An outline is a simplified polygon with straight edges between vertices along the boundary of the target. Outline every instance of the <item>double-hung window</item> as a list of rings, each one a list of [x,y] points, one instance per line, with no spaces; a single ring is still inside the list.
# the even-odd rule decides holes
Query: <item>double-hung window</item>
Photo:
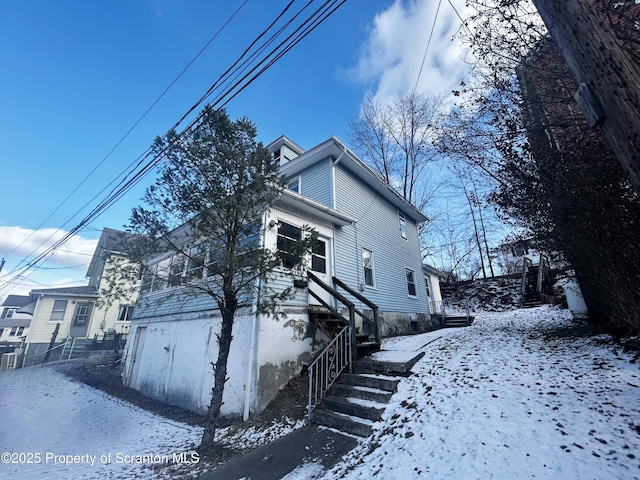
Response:
[[[413,269],[405,268],[406,283],[407,287],[407,292],[408,296],[413,297],[417,297],[416,283],[415,278],[415,273]]]
[[[51,322],[63,322],[65,313],[67,306],[67,300],[55,300],[51,314],[49,320]]]
[[[406,240],[407,238],[407,230],[406,219],[403,213],[399,212],[398,213],[398,217],[400,233],[402,238]]]
[[[373,252],[367,248],[363,248],[362,251],[363,275],[364,279],[364,285],[368,287],[374,287],[375,285],[374,271],[373,256]]]

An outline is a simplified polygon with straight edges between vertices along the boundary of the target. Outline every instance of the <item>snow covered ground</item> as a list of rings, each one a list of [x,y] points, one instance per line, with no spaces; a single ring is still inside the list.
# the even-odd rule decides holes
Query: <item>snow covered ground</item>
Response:
[[[425,351],[426,355],[413,369],[415,375],[403,380],[371,438],[361,443],[332,472],[319,473],[316,464],[299,469],[288,478],[357,479],[383,478],[388,479],[487,479],[625,479],[640,478],[640,364],[633,362],[634,355],[614,347],[606,336],[582,338],[562,335],[571,324],[568,311],[543,307],[534,309],[479,315],[472,327],[456,330],[442,330],[412,337],[390,339],[384,345],[384,349]]]
[[[202,429],[167,419],[139,408],[72,379],[48,366],[28,368],[0,373],[0,479],[94,479],[189,478],[197,476],[205,468],[195,450],[202,435]],[[290,432],[303,424],[285,418],[260,431],[252,428],[237,432],[229,428],[218,429],[217,436],[220,442],[238,449],[255,447]]]
[[[426,355],[413,367],[414,375],[402,380],[381,421],[376,424],[372,437],[361,440],[339,465],[327,473],[317,464],[302,465],[286,479],[451,479],[507,478],[618,479],[640,478],[640,364],[633,362],[634,355],[614,346],[607,336],[585,337],[563,335],[572,326],[567,311],[543,307],[532,309],[478,315],[473,326],[385,340],[382,356],[425,351]],[[188,465],[202,429],[171,421],[132,406],[85,385],[77,383],[50,368],[36,367],[0,374],[0,452],[14,452],[13,456],[2,455],[0,478],[51,478],[169,478],[180,463],[195,476],[202,465]],[[228,444],[257,445],[299,426],[285,421],[262,433],[253,430],[230,436],[222,430]]]

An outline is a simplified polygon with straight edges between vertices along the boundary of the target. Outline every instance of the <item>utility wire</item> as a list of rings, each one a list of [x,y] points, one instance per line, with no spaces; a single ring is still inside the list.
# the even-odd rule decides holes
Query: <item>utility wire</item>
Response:
[[[420,68],[418,74],[414,88],[414,92],[417,90],[418,84],[422,73],[426,58],[435,28],[440,8],[442,0],[439,0],[434,19],[428,39],[428,41],[425,50]]]
[[[246,4],[248,0],[244,1],[219,29],[215,33],[175,78],[146,110],[134,123],[119,140],[98,163],[71,192],[22,242],[13,248],[5,257],[10,256],[28,240],[62,207],[114,152],[159,102],[218,36],[229,24],[232,20]],[[46,239],[36,249],[41,247],[49,240],[63,227],[81,211],[86,207],[86,203],[83,207],[66,222]],[[106,187],[90,200],[91,201],[106,189]],[[126,171],[125,169],[116,179],[123,175]],[[36,252],[30,253],[27,257]],[[16,267],[17,269],[22,262]]]
[[[75,227],[53,245],[25,266],[21,272],[25,272],[34,267],[56,249],[63,244],[78,231],[108,208],[152,170],[163,160],[167,152],[167,146],[159,152],[155,152],[150,148],[136,160],[135,164],[117,186],[113,188],[107,197]],[[341,6],[347,1],[328,0],[308,18],[299,27],[274,49],[257,65],[266,64],[260,71],[242,85],[241,81],[246,80],[248,74],[243,77],[219,96],[212,106],[220,108],[221,100],[230,95],[233,89],[238,89],[222,105],[226,104],[269,68],[286,53],[322,23]],[[163,139],[180,125],[190,113],[194,111],[209,95],[220,82],[219,78],[205,95],[198,100],[189,110],[174,126],[171,130],[163,135]],[[198,128],[204,114],[200,113],[179,135],[178,141],[183,142]],[[7,281],[1,288],[9,284],[22,275],[18,273],[12,279]],[[275,23],[274,21],[258,38],[262,37]],[[292,0],[276,20],[293,4]],[[240,58],[246,54],[255,43],[254,41]],[[301,11],[307,8],[314,0],[310,0]],[[154,158],[149,160],[153,153]],[[250,71],[255,71],[257,66]],[[132,176],[127,181],[127,176]],[[109,184],[113,184],[115,180]]]

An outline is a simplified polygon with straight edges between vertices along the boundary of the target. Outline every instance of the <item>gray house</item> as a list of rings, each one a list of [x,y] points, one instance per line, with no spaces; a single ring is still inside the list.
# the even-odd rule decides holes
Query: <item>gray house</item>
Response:
[[[289,241],[294,241],[305,224],[316,229],[318,239],[304,271],[290,272],[283,263],[282,271],[272,283],[295,287],[296,295],[280,308],[286,315],[285,319],[242,312],[235,320],[222,415],[246,415],[263,410],[289,380],[299,374],[333,335],[330,326],[332,316],[348,317],[358,333],[368,339],[357,346],[360,353],[366,353],[369,347],[375,350],[379,337],[421,332],[431,327],[427,294],[425,290],[417,227],[428,218],[389,187],[335,136],[306,152],[283,135],[268,147],[288,179],[288,186],[275,207],[265,213],[260,235],[264,245],[279,250]],[[183,257],[166,254],[152,260],[148,266],[167,275],[156,275],[153,283],[142,281],[142,294],[136,306],[124,360],[124,383],[153,398],[203,413],[208,409],[213,378],[210,365],[217,357],[216,335],[221,323],[219,311],[211,299],[184,294],[180,282],[170,282],[175,271],[188,276],[196,267],[201,278],[206,278],[206,267],[192,265]]]

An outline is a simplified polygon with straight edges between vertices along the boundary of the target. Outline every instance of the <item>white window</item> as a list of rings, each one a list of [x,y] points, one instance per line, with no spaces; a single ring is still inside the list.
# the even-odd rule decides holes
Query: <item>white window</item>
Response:
[[[363,248],[362,251],[363,273],[365,286],[371,287],[375,287],[373,256],[373,252],[367,248]]]
[[[277,244],[278,256],[279,256],[282,264],[286,268],[292,268],[295,264],[295,259],[296,243],[301,239],[302,229],[284,222],[278,222]]]
[[[49,320],[51,322],[63,322],[67,304],[67,300],[55,300],[51,314]]]
[[[426,293],[427,297],[430,297],[431,295],[430,291],[429,278],[427,277],[425,277],[425,285]]]
[[[18,327],[18,329],[16,335],[19,336],[23,334],[25,327]]]
[[[12,327],[10,331],[9,336],[15,336],[17,331],[17,327]]]
[[[400,232],[401,236],[403,239],[407,239],[406,219],[403,213],[399,212],[398,211],[398,216]]]
[[[130,321],[132,316],[134,307],[131,305],[121,305],[119,309],[118,318],[117,316],[117,321],[121,322]]]
[[[185,274],[185,267],[187,259],[186,255],[180,253],[173,256],[170,269],[169,286],[175,286],[179,285],[184,282]]]
[[[413,297],[417,297],[417,293],[415,279],[415,273],[413,269],[405,268],[407,291],[408,296]]]
[[[83,326],[87,324],[90,318],[92,307],[92,303],[88,303],[82,302],[84,303],[77,303],[76,305],[73,322],[73,326]]]
[[[312,247],[311,264],[311,270],[319,273],[326,274],[327,272],[327,242],[321,239],[317,239],[314,243]]]
[[[203,273],[207,251],[207,246],[203,243],[190,248],[189,253],[186,277],[187,281],[199,279],[203,277]]]

